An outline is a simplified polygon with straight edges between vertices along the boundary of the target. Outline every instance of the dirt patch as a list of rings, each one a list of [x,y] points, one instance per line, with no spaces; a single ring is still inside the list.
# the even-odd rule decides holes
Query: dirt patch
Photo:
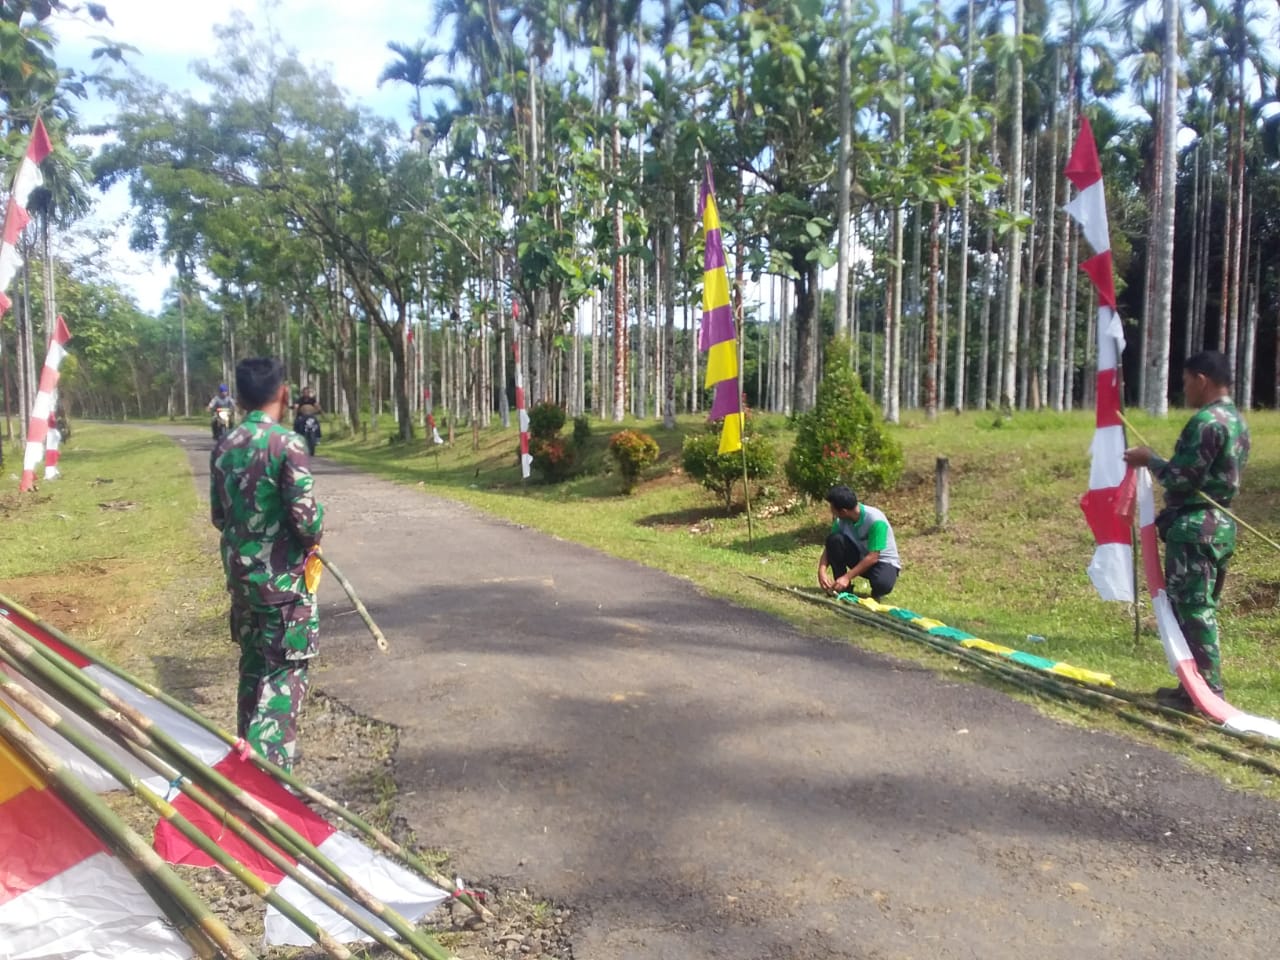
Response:
[[[56,573],[0,580],[0,593],[13,598],[53,626],[78,638],[87,634],[97,635],[110,630],[113,625],[121,625],[119,614],[130,606],[121,600],[121,585],[136,581],[143,575],[139,565],[122,560],[100,559],[95,561],[72,563]]]
[[[1274,610],[1280,602],[1280,581],[1272,581],[1247,579],[1242,581],[1241,595],[1233,602],[1234,612],[1240,616],[1260,611]]]

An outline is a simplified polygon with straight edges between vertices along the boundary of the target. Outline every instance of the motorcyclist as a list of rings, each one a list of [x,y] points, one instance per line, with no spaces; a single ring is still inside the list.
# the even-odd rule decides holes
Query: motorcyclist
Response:
[[[301,389],[299,397],[294,408],[295,412],[294,431],[306,439],[309,451],[313,456],[316,444],[320,438],[321,434],[319,417],[322,411],[314,390],[309,384]]]
[[[230,395],[226,384],[220,384],[217,395],[213,397],[207,406],[207,410],[212,414],[212,427],[214,439],[219,439],[234,423],[234,413],[236,402]],[[219,421],[221,410],[226,410],[225,423]]]

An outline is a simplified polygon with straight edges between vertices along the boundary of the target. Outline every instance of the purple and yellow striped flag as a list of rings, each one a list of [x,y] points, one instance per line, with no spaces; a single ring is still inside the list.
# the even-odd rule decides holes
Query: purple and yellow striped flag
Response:
[[[743,413],[739,381],[738,348],[719,218],[709,166],[705,171],[700,191],[705,244],[704,269],[703,317],[700,335],[700,350],[707,353],[705,387],[716,387],[709,419],[724,419],[718,452],[722,454],[734,452],[742,449]]]

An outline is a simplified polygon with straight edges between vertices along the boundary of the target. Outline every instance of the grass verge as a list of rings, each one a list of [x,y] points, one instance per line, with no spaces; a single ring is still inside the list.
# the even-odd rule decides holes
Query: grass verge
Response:
[[[223,591],[213,536],[202,516],[183,450],[166,437],[133,428],[78,422],[64,451],[69,465],[62,480],[43,483],[33,493],[18,495],[17,459],[6,458],[5,491],[0,494],[0,590],[30,607],[54,625],[98,647],[104,655],[163,683],[175,679],[165,676],[167,666],[188,662],[195,675],[201,672],[201,654],[215,635],[221,637]]]
[[[885,510],[894,526],[905,568],[891,601],[1000,643],[1113,674],[1122,687],[1142,691],[1170,682],[1148,605],[1140,605],[1137,640],[1132,606],[1099,602],[1083,570],[1094,548],[1077,502],[1086,487],[1093,422],[1091,414],[1024,413],[1004,422],[989,414],[945,415],[931,423],[914,416],[893,430],[905,449],[906,469],[898,488],[866,499]],[[784,583],[811,584],[828,519],[825,506],[802,503],[776,480],[754,488],[754,538],[740,509],[729,515],[715,498],[680,474],[679,447],[687,432],[703,429],[702,417],[681,417],[674,432],[640,423],[659,441],[663,456],[632,496],[621,495],[621,479],[609,473],[605,446],[616,425],[598,423],[576,458],[590,472],[560,485],[521,484],[515,462],[515,433],[495,426],[480,432],[475,450],[468,431],[444,448],[388,441],[389,424],[367,439],[341,438],[324,441],[321,453],[348,464],[458,500],[518,523],[686,578],[712,594],[776,613],[814,632],[849,637],[850,629],[822,611],[774,595],[740,575],[748,572]],[[1224,667],[1230,700],[1248,711],[1280,716],[1280,667],[1275,654],[1280,625],[1280,577],[1273,549],[1244,532],[1223,596]],[[1280,414],[1264,412],[1252,415],[1253,453],[1237,508],[1250,523],[1274,534],[1280,510]],[[934,512],[934,461],[945,455],[951,464],[951,507],[948,523],[939,529]],[[1169,451],[1185,417],[1176,410],[1166,422],[1134,414],[1135,425],[1155,445]],[[792,433],[782,418],[761,417],[762,429],[772,434],[783,462]],[[857,644],[910,657],[896,641],[855,630]]]

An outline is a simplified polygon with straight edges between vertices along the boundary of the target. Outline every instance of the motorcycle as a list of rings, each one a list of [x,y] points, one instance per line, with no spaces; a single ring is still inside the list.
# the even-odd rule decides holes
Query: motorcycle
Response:
[[[294,431],[302,436],[306,442],[310,456],[314,456],[317,444],[321,437],[321,426],[318,417],[314,414],[300,414],[295,418]]]
[[[222,407],[215,410],[212,422],[212,434],[215,442],[220,441],[230,429],[232,425],[231,420],[231,412],[229,408]]]

